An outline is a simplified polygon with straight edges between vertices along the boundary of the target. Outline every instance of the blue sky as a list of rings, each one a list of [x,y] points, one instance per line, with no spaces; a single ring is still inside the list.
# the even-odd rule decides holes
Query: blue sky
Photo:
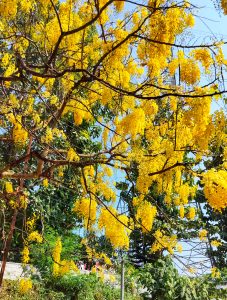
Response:
[[[203,42],[215,41],[222,40],[227,43],[227,15],[222,14],[222,11],[218,11],[211,0],[192,0],[191,3],[198,7],[198,9],[195,13],[196,22],[195,26],[192,31],[194,37],[194,41]],[[223,100],[218,103],[212,103],[212,110],[223,108],[227,114],[227,108]],[[223,47],[226,59],[227,57],[227,45],[224,45]],[[227,84],[227,74],[225,74],[225,81]],[[225,89],[227,89],[227,85],[226,87]]]
[[[216,10],[211,0],[193,0],[190,2],[200,8],[198,10],[198,17],[196,17],[196,25],[193,31],[194,31],[195,35],[199,37],[203,38],[207,36],[212,36],[218,38],[223,38],[227,41],[227,16],[223,15],[222,12],[220,13]]]

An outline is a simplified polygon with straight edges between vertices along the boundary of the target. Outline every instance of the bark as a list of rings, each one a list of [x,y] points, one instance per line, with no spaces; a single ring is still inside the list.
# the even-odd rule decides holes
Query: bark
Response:
[[[10,227],[10,230],[6,241],[5,246],[3,250],[2,265],[1,264],[0,279],[0,288],[2,287],[3,279],[4,274],[7,260],[10,247],[13,236],[14,231],[16,222],[18,211],[19,210],[15,209],[13,215]]]

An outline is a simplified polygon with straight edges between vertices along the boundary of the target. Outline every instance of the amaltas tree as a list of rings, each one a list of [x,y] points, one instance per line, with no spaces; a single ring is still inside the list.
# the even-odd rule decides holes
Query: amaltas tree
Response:
[[[226,169],[227,149],[223,153],[223,162],[218,169],[205,170],[204,163],[212,153],[210,149],[221,144],[226,147],[226,116],[221,109],[211,113],[211,101],[220,101],[225,90],[224,75],[226,64],[222,49],[223,41],[211,40],[209,44],[191,41],[188,34],[195,23],[193,15],[195,7],[186,1],[145,0],[141,1],[122,0],[69,0],[65,1],[51,0],[1,0],[0,5],[0,30],[1,64],[0,68],[1,100],[0,126],[1,156],[0,166],[1,188],[2,236],[3,242],[1,281],[18,216],[23,215],[24,262],[29,262],[29,242],[42,242],[42,234],[33,228],[40,217],[38,213],[26,218],[26,212],[32,205],[28,192],[31,188],[38,189],[40,185],[56,185],[60,189],[68,188],[75,193],[75,203],[72,210],[83,220],[83,225],[92,236],[102,231],[115,249],[128,249],[130,231],[137,227],[155,238],[150,250],[156,252],[165,249],[172,254],[177,246],[177,236],[162,229],[151,230],[160,212],[157,206],[148,199],[149,189],[155,183],[157,193],[163,194],[166,207],[173,207],[179,210],[181,218],[187,208],[190,220],[194,218],[195,210],[190,203],[196,193],[198,178],[204,186],[204,192],[208,203],[214,210],[221,211],[227,206],[227,174]],[[137,196],[127,201],[134,212],[133,219],[130,214],[118,210],[115,182],[118,176],[128,179],[132,170],[137,172],[136,186]],[[78,143],[82,139],[92,139],[87,128],[96,127],[97,136],[93,139],[94,147]],[[225,11],[225,1],[221,1]],[[5,215],[10,217],[6,223]],[[55,255],[59,257],[59,248]]]

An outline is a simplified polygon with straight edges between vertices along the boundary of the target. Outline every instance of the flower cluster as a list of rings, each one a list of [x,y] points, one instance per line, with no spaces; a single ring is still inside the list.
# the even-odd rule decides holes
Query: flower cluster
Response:
[[[92,226],[95,222],[96,220],[96,215],[97,203],[94,199],[90,198],[83,198],[79,200],[78,200],[74,203],[73,212],[75,212],[78,216],[82,217],[84,224],[85,228],[89,227],[90,230]]]
[[[27,293],[28,291],[32,289],[32,283],[31,279],[23,278],[22,278],[19,283],[19,291],[22,295]]]
[[[211,169],[204,174],[203,177],[202,183],[204,184],[204,192],[210,206],[216,210],[220,211],[226,207],[227,205],[227,171],[223,170],[215,171],[217,170]]]
[[[75,150],[73,148],[69,148],[68,152],[67,153],[67,160],[70,161],[79,161],[79,157]]]
[[[221,274],[219,270],[215,267],[211,268],[211,277],[214,278],[220,278]]]
[[[202,241],[206,242],[207,240],[207,234],[208,234],[207,230],[203,229],[199,231],[199,239]]]
[[[157,209],[156,207],[151,205],[152,204],[146,201],[144,201],[140,203],[137,209],[136,218],[139,222],[141,225],[142,231],[146,233],[150,231],[151,231],[155,217],[157,213]]]
[[[177,245],[177,237],[176,235],[168,236],[163,233],[159,228],[154,234],[155,240],[151,248],[151,252],[154,253],[158,251],[162,251],[160,250],[165,249],[171,254],[175,253],[174,252],[174,249]]]
[[[130,230],[127,228],[128,224],[128,217],[125,215],[118,215],[116,210],[112,207],[107,210],[106,208],[102,208],[100,214],[98,222],[99,229],[104,229],[105,233],[105,235],[110,241],[114,248],[123,248],[128,249],[129,245],[129,236]]]
[[[32,231],[28,236],[28,240],[29,242],[33,242],[42,243],[43,239],[43,238],[40,233],[37,232],[39,231]]]
[[[52,273],[53,271],[53,276],[57,277],[58,276],[62,276],[67,273],[71,271],[73,271],[77,272],[78,270],[78,269],[75,263],[71,260],[61,260],[62,244],[60,236],[56,241],[54,248],[52,252],[53,264],[53,268]]]

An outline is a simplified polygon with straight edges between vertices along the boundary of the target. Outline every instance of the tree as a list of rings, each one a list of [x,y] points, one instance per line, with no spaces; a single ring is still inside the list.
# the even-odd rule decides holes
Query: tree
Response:
[[[164,300],[181,299],[179,300],[188,299],[207,300],[214,297],[216,298],[223,299],[225,298],[225,294],[224,290],[217,289],[216,286],[219,280],[217,278],[214,282],[210,275],[205,275],[199,278],[191,278],[186,276],[180,275],[169,257],[167,257],[163,260],[158,260],[153,264],[147,264],[144,269],[140,270],[137,275],[140,281],[146,289],[144,293],[144,299],[166,299]]]
[[[201,219],[204,225],[202,226],[207,229],[208,234],[207,245],[207,254],[210,258],[213,266],[217,267],[221,269],[225,268],[227,256],[226,251],[226,208],[221,211],[214,210],[207,204],[205,196],[203,190],[199,190],[197,194],[196,199],[197,205],[201,213]],[[223,141],[223,143],[217,144],[211,148],[212,154],[205,164],[206,168],[210,170],[215,168],[217,170],[221,169],[223,164],[226,164],[225,160],[225,156],[224,149],[226,149],[226,141]]]
[[[221,99],[221,95],[226,92],[223,83],[223,72],[226,62],[222,49],[222,41],[211,41],[209,45],[181,42],[181,35],[194,26],[193,5],[186,1],[146,0],[142,1],[98,0],[86,1],[68,0],[64,2],[56,0],[4,1],[0,2],[0,12],[3,17],[0,23],[1,37],[1,136],[2,150],[0,175],[2,187],[2,212],[11,215],[11,222],[4,237],[3,261],[0,279],[1,284],[18,214],[26,212],[27,207],[32,206],[27,191],[32,186],[55,185],[75,191],[75,204],[73,210],[83,221],[84,227],[93,234],[102,230],[114,248],[127,249],[129,245],[129,235],[133,227],[130,217],[118,210],[115,204],[116,194],[114,183],[116,176],[128,176],[129,171],[135,169],[138,173],[136,184],[138,197],[129,203],[134,207],[137,220],[143,214],[142,220],[135,225],[145,231],[151,232],[155,240],[152,248],[154,252],[165,248],[172,254],[177,243],[177,238],[160,229],[151,231],[157,214],[157,208],[146,200],[150,186],[155,183],[159,192],[164,194],[166,206],[181,206],[181,211],[195,193],[197,185],[193,178],[201,178],[208,203],[214,209],[220,211],[226,207],[227,191],[226,184],[227,180],[226,165],[221,165],[219,171],[199,168],[210,154],[210,146],[225,139],[226,116],[221,110],[211,114],[210,109],[213,98]],[[95,126],[101,134],[97,137],[98,147],[85,147],[74,142],[80,138],[92,139],[88,132],[81,130],[87,123],[89,127]],[[32,218],[25,220],[27,231],[25,242],[34,231],[33,225],[39,218],[38,214]],[[68,170],[70,175],[67,182],[61,178]]]

